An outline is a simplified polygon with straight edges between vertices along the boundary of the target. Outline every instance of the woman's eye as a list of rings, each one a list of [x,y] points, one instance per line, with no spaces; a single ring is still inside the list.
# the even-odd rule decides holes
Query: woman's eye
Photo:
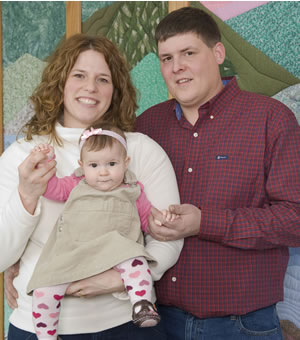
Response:
[[[83,74],[81,74],[77,73],[73,75],[74,77],[79,78],[83,78]]]
[[[100,78],[99,77],[98,82],[103,83],[108,83],[108,80],[105,78]]]

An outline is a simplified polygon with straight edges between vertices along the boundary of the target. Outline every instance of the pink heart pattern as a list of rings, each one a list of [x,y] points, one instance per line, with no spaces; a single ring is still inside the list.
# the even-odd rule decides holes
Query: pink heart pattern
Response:
[[[133,263],[132,261],[132,267],[138,266],[139,265],[143,265],[143,262],[137,259],[134,259]]]
[[[142,291],[137,291],[134,293],[138,296],[142,296],[141,297],[145,295],[146,293],[146,291],[144,290],[140,290]]]
[[[50,335],[54,335],[56,332],[56,330],[50,330],[46,332]]]
[[[146,280],[142,280],[139,284],[139,286],[149,285],[150,283],[150,282]]]
[[[42,316],[41,315],[40,313],[39,313],[32,312],[34,318],[37,319]]]
[[[59,300],[63,299],[64,295],[58,295],[56,294],[53,296],[55,300],[59,301]]]
[[[59,312],[55,313],[51,313],[49,314],[50,318],[57,318],[59,316]]]
[[[129,291],[133,289],[133,287],[129,285],[127,285],[126,288],[127,291]]]
[[[139,271],[135,271],[137,272],[130,273],[129,276],[131,278],[137,278],[140,274],[142,272]]]
[[[44,292],[36,290],[35,289],[34,294],[36,298],[40,298],[44,296]]]
[[[40,309],[47,309],[45,310],[49,309],[48,305],[44,304],[43,302],[41,305],[40,303],[37,307]]]
[[[41,322],[37,324],[38,329],[39,328],[41,327],[44,328],[48,326],[44,323]]]

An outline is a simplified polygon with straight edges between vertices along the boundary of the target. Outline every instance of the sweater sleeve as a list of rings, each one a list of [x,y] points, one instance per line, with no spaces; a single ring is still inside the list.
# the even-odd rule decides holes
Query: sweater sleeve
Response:
[[[31,147],[29,143],[26,144],[21,141],[13,143],[10,147],[9,146],[0,158],[0,236],[1,234],[0,241],[0,272],[4,271],[11,265],[18,261],[24,251],[29,239],[40,219],[41,204],[39,202],[33,215],[29,214],[23,206],[19,195],[18,188],[19,179],[18,178],[18,165],[26,158],[30,151]]]
[[[144,185],[144,191],[152,205],[159,209],[165,209],[172,204],[177,204],[180,202],[178,188],[175,174],[171,163],[165,151],[153,140],[147,136],[140,133],[127,133],[128,153],[131,159],[129,167],[136,175],[138,180]],[[161,242],[153,239],[150,235],[146,235],[145,239],[147,252],[157,260],[156,264],[150,263],[153,280],[159,280],[165,272],[177,262],[183,245],[183,239],[169,242]]]
[[[140,185],[141,189],[141,193],[136,202],[136,204],[140,219],[141,223],[141,227],[142,231],[146,232],[147,234],[148,230],[148,218],[150,214],[150,211],[152,206],[147,197],[144,191],[144,187],[141,182],[137,183]]]
[[[46,191],[44,194],[44,197],[51,200],[60,201],[66,201],[68,198],[73,188],[79,183],[82,178],[83,177],[78,177],[73,174],[70,176],[66,176],[62,178],[58,178],[56,175],[51,178],[48,183]]]

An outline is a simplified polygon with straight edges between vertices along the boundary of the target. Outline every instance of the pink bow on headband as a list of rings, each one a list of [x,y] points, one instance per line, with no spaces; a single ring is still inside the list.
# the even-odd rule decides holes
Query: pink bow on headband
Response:
[[[95,130],[92,126],[90,129],[91,130],[85,130],[82,135],[80,139],[81,139],[80,146],[80,151],[85,141],[90,137],[94,135],[105,135],[110,136],[118,140],[124,147],[127,152],[127,144],[124,138],[118,134],[112,131],[108,130],[103,130],[102,128],[96,129]]]

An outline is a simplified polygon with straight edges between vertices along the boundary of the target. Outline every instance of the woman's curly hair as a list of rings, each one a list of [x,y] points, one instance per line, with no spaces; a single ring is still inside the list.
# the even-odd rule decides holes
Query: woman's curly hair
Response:
[[[49,135],[51,140],[55,140],[58,144],[62,144],[56,133],[55,126],[56,122],[62,117],[64,110],[64,89],[66,81],[80,53],[89,50],[93,50],[103,54],[111,72],[114,89],[111,104],[108,111],[100,118],[115,125],[124,131],[132,131],[135,125],[137,104],[136,103],[136,90],[131,81],[128,64],[118,49],[111,41],[104,37],[100,36],[92,36],[84,34],[76,34],[59,45],[56,50],[48,59],[48,64],[43,72],[41,81],[30,98],[34,106],[35,114],[22,130],[25,134],[27,140],[31,140],[34,135]]]

